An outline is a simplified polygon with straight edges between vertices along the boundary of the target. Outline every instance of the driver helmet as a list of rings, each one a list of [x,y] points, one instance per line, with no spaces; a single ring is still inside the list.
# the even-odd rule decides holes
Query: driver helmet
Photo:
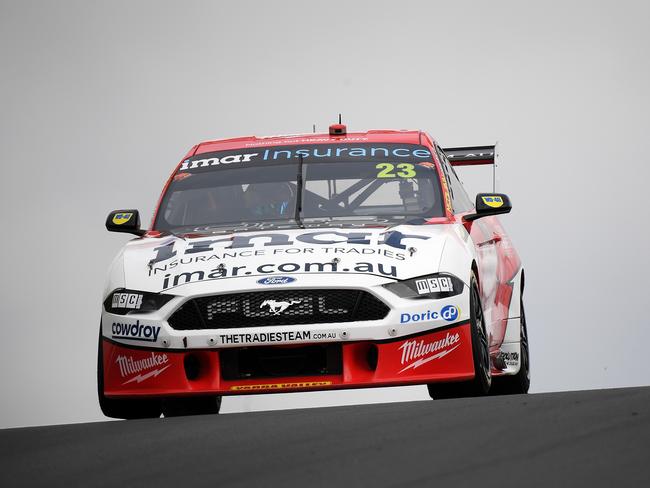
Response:
[[[275,218],[286,218],[290,212],[289,205],[294,196],[294,192],[290,184],[286,182],[272,182],[268,183],[257,183],[249,185],[244,194],[247,202],[247,206],[255,217],[270,219]]]

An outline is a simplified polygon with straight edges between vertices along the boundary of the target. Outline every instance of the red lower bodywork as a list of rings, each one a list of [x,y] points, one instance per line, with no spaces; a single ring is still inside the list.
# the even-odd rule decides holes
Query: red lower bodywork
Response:
[[[158,396],[177,396],[215,394],[224,395],[389,386],[471,380],[474,376],[470,327],[468,322],[443,330],[396,340],[377,342],[353,342],[341,344],[342,356],[342,369],[340,374],[226,380],[221,376],[220,350],[171,350],[130,348],[104,339],[103,348],[104,390],[107,397]],[[188,374],[188,358],[193,364],[192,374]],[[368,360],[371,349],[373,361]]]

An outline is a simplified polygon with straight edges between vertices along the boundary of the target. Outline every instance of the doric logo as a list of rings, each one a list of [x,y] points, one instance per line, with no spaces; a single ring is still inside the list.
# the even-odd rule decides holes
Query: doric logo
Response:
[[[293,305],[301,303],[301,300],[281,301],[269,300],[265,300],[260,306],[260,308],[269,307],[269,311],[275,315],[279,315]]]

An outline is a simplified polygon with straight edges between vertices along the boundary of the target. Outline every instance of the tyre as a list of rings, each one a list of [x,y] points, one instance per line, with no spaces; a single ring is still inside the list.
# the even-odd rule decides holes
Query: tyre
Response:
[[[198,415],[219,414],[221,403],[221,396],[198,396],[200,397],[178,398],[167,398],[162,401],[162,412],[165,417],[170,417],[194,415]]]
[[[488,342],[485,323],[476,277],[472,274],[470,286],[470,321],[473,359],[475,376],[472,380],[468,381],[449,383],[434,383],[427,385],[431,398],[438,399],[479,396],[485,395],[489,392],[492,381]]]
[[[518,374],[494,378],[494,382],[492,394],[498,395],[521,394],[527,394],[530,384],[530,372],[529,349],[526,320],[522,297],[520,305],[520,368]]]
[[[161,411],[161,402],[157,399],[119,399],[107,398],[104,394],[103,352],[103,342],[100,328],[98,347],[97,378],[98,398],[100,407],[104,415],[108,417],[122,419],[132,419],[155,418],[160,417]]]

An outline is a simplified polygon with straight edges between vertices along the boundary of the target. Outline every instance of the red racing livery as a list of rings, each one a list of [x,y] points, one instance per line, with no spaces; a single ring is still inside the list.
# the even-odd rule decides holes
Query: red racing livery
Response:
[[[495,163],[495,146],[442,149],[425,132],[380,130],[348,134],[344,125],[336,124],[325,134],[241,138],[204,142],[192,148],[173,172],[163,190],[149,230],[141,229],[138,210],[121,208],[108,214],[107,230],[135,234],[111,264],[105,290],[99,339],[98,388],[100,405],[107,417],[132,418],[218,413],[223,395],[427,384],[432,398],[527,392],[529,385],[528,339],[523,304],[524,274],[520,259],[497,217],[511,211],[510,199],[504,193],[479,193],[473,201],[466,195],[455,167]]]

